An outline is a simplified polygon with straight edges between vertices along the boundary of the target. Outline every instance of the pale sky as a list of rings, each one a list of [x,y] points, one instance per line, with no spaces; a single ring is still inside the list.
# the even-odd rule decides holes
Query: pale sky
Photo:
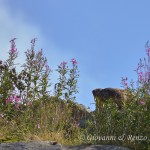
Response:
[[[94,109],[94,105],[89,104],[95,102],[91,92],[94,88],[104,88],[108,87],[121,88],[121,77],[128,77],[130,82],[131,79],[136,80],[137,75],[134,71],[136,68],[140,58],[146,57],[145,48],[145,44],[150,38],[150,10],[149,8],[150,4],[149,0],[105,0],[48,0],[0,0],[0,59],[5,60],[7,57],[7,53],[11,47],[9,42],[11,38],[16,37],[17,39],[16,44],[20,55],[19,56],[17,61],[21,63],[25,58],[24,52],[28,48],[30,48],[30,42],[33,37],[39,38],[36,45],[37,52],[41,47],[48,60],[48,64],[53,71],[51,78],[54,85],[58,77],[56,72],[57,66],[61,61],[70,61],[73,57],[77,60],[80,73],[79,84],[78,82],[79,92],[77,95],[77,102],[81,103]]]

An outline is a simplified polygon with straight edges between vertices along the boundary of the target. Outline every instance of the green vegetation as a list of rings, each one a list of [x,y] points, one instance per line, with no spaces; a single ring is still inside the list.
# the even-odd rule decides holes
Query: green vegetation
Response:
[[[52,96],[48,91],[48,87],[52,85],[49,82],[49,76],[52,71],[47,64],[47,59],[43,56],[42,51],[35,53],[34,47],[35,45],[35,38],[31,42],[31,49],[26,51],[26,63],[22,66],[23,68],[22,72],[17,73],[14,61],[18,56],[18,54],[15,43],[15,39],[11,39],[11,49],[9,52],[9,58],[4,62],[0,61],[0,142],[28,141],[33,140],[41,140],[56,141],[65,145],[92,144],[109,144],[127,147],[138,150],[145,150],[150,149],[150,106],[149,83],[149,78],[145,79],[144,72],[138,72],[138,86],[134,89],[132,82],[130,88],[127,83],[127,78],[122,80],[125,89],[135,94],[130,102],[124,104],[122,109],[118,110],[115,104],[110,99],[99,112],[94,111],[90,113],[82,106],[75,102],[76,98],[75,94],[78,92],[77,87],[77,80],[79,76],[79,72],[77,66],[77,62],[75,59],[71,59],[72,67],[70,70],[66,62],[63,62],[59,65],[57,70],[59,74],[58,83],[55,84],[54,89],[54,95]],[[81,127],[82,122],[84,125]]]

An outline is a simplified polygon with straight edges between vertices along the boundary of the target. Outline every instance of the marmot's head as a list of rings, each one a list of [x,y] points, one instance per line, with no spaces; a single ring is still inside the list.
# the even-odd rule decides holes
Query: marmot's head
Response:
[[[92,92],[94,97],[99,96],[101,91],[104,89],[101,88],[97,88],[99,89],[94,89]]]

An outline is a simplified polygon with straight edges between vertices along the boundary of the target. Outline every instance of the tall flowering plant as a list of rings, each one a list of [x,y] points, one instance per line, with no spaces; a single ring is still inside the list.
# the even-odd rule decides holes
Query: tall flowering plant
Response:
[[[5,99],[10,96],[13,91],[15,90],[15,86],[14,84],[16,81],[16,68],[14,67],[15,63],[14,65],[14,60],[17,58],[18,54],[17,49],[15,43],[16,38],[12,38],[14,39],[11,39],[10,44],[11,42],[11,48],[9,52],[9,58],[3,63],[1,60],[0,63],[0,82],[1,80],[0,85],[0,96],[2,97],[1,102],[2,105],[5,105]]]
[[[49,79],[50,81],[49,76],[52,71],[47,63],[45,63],[45,69],[41,76],[40,82],[41,90],[40,88],[40,93],[42,96],[43,97],[44,97],[49,93],[48,88],[49,87],[51,86],[51,83],[49,83]]]
[[[18,57],[18,53],[15,42],[16,38],[14,38],[10,40],[11,46],[11,48],[9,52],[9,57],[6,61],[6,64],[11,70],[13,66],[14,68],[15,63],[14,65],[14,60]]]
[[[140,60],[136,69],[135,70],[136,74],[137,72],[137,78],[136,85],[134,85],[134,81],[130,82],[130,86],[129,87],[128,80],[127,78],[122,78],[122,82],[121,82],[124,88],[128,90],[129,91],[135,92],[134,93],[134,94],[137,100],[141,105],[146,103],[147,100],[149,100],[150,96],[149,97],[150,91],[150,47],[147,42],[145,46],[146,50],[146,54],[147,58],[141,59]]]
[[[79,73],[77,63],[77,61],[73,58],[72,60],[71,58],[72,68],[71,70],[70,68],[69,74],[69,78],[67,82],[67,92],[65,93],[65,97],[66,99],[70,99],[75,101],[76,97],[75,94],[78,93],[78,89],[77,84],[78,80],[77,80],[79,77]]]
[[[26,51],[26,63],[23,65],[24,69],[21,73],[25,75],[24,78],[26,89],[24,94],[25,96],[25,98],[28,102],[28,99],[33,99],[33,100],[40,97],[45,95],[47,90],[47,87],[50,86],[48,82],[49,78],[49,75],[51,71],[48,65],[47,66],[47,61],[46,57],[43,56],[43,54],[42,50],[41,50],[36,53],[35,52],[34,48],[35,46],[36,38],[35,38],[31,40],[31,49]]]
[[[68,69],[67,62],[64,62],[64,61],[59,64],[61,65],[58,65],[58,69],[55,70],[59,73],[59,79],[58,77],[59,82],[55,84],[54,88],[55,92],[55,96],[59,97],[63,95],[63,91],[66,90],[67,81],[67,77]]]
[[[4,62],[0,60],[0,114],[1,112],[5,113],[6,118],[7,118],[11,119],[16,117],[16,116],[25,106],[29,106],[30,101],[29,103],[28,101],[34,100],[37,98],[45,97],[49,93],[47,88],[51,85],[48,81],[49,81],[49,76],[51,72],[51,70],[48,65],[46,57],[44,57],[42,50],[41,50],[36,53],[34,49],[35,45],[36,39],[31,40],[31,49],[25,52],[26,56],[26,63],[22,65],[23,69],[21,72],[17,73],[15,65],[15,59],[18,57],[18,53],[15,42],[16,38],[14,38],[9,42],[11,43],[11,47],[9,53],[9,58]],[[27,105],[22,105],[22,104],[26,104]]]
[[[72,60],[71,58],[72,68],[73,69],[69,69],[67,63],[68,62],[63,62],[59,65],[57,70],[59,74],[59,79],[58,77],[59,82],[55,84],[55,95],[59,97],[62,96],[67,100],[72,100],[74,101],[76,99],[75,94],[78,93],[77,87],[78,89],[77,85],[79,74],[77,63],[77,61],[73,58]]]
[[[149,93],[150,93],[150,46],[148,45],[148,41],[146,45],[145,45],[147,57],[147,58],[148,59],[144,58],[143,62],[141,58],[140,61],[140,63],[139,61],[138,66],[135,71],[136,71],[136,72],[138,76],[138,85],[137,85],[139,90],[143,88],[144,88],[144,92]]]
[[[9,52],[9,58],[4,62],[3,63],[0,59],[0,96],[1,105],[6,105],[6,99],[10,99],[8,98],[12,96],[12,94],[19,95],[19,96],[23,103],[28,99],[33,99],[37,98],[42,97],[48,94],[47,88],[51,85],[48,81],[49,81],[49,76],[51,72],[51,70],[48,65],[46,57],[43,56],[43,54],[42,50],[41,50],[36,53],[34,49],[36,40],[35,38],[31,40],[31,49],[25,52],[26,56],[26,63],[21,66],[25,68],[19,73],[17,73],[14,61],[18,57],[18,53],[15,42],[16,38],[14,38],[10,41],[11,45],[11,48]]]
[[[38,51],[36,54],[35,49],[36,38],[32,39],[31,42],[31,49],[29,49],[25,52],[26,56],[26,62],[20,67],[23,67],[23,70],[19,72],[16,71],[15,63],[14,63],[16,58],[18,57],[18,53],[15,42],[16,38],[14,38],[9,42],[11,43],[11,47],[9,53],[9,58],[4,62],[3,63],[0,59],[0,101],[1,106],[4,106],[4,110],[6,107],[8,112],[15,112],[14,108],[22,108],[27,105],[30,101],[45,97],[45,96],[49,96],[48,92],[49,94],[48,87],[52,85],[49,82],[49,76],[52,71],[48,65],[46,57],[44,57],[42,50]],[[59,82],[55,84],[55,96],[59,97],[62,96],[67,100],[75,100],[75,94],[78,92],[77,87],[77,79],[79,76],[78,72],[79,73],[76,59],[72,59],[71,62],[72,68],[70,69],[69,70],[67,62],[63,62],[59,65],[57,70],[59,74],[59,79],[58,77]],[[26,104],[26,105],[22,105],[22,104]],[[16,110],[19,111],[19,109]]]

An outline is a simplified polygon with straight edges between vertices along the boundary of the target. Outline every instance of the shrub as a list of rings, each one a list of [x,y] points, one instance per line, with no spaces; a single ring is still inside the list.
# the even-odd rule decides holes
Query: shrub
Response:
[[[43,54],[42,50],[35,52],[35,48],[36,38],[31,40],[31,49],[29,49],[25,52],[26,56],[25,63],[20,67],[24,68],[18,73],[15,64],[15,60],[18,56],[18,51],[16,47],[15,42],[16,38],[14,38],[10,41],[11,45],[11,48],[9,52],[9,58],[4,62],[0,61],[0,125],[1,127],[0,132],[4,140],[17,139],[22,140],[26,138],[31,139],[36,138],[33,136],[38,136],[44,139],[53,140],[57,139],[59,141],[63,142],[68,141],[72,141],[77,138],[77,134],[80,128],[75,124],[77,123],[72,124],[73,120],[72,116],[74,111],[71,103],[67,104],[58,98],[62,96],[69,102],[75,101],[75,95],[78,91],[77,90],[77,84],[78,72],[77,63],[75,59],[71,60],[72,65],[71,69],[65,67],[65,63],[61,63],[58,67],[57,71],[59,72],[59,82],[55,84],[55,97],[50,96],[48,89],[48,87],[52,85],[49,81],[50,80],[49,76],[52,71],[48,65],[47,58]],[[69,124],[69,128],[65,128],[68,126]],[[64,76],[68,73],[66,77]],[[59,132],[60,134],[58,138]]]
[[[123,105],[122,109],[119,112],[116,106],[111,99],[106,102],[108,103],[105,103],[103,108],[101,108],[100,112],[95,111],[93,115],[93,121],[89,123],[89,125],[90,137],[88,134],[87,136],[90,141],[97,144],[112,144],[124,146],[128,147],[132,149],[146,150],[149,148],[150,142],[150,94],[149,96],[150,88],[150,53],[150,48],[147,43],[146,48],[146,50],[148,58],[147,57],[148,61],[144,58],[144,63],[140,58],[140,62],[137,67],[136,72],[138,76],[138,79],[136,83],[136,88],[133,81],[131,81],[129,86],[128,79],[129,78],[122,78],[121,84],[122,82],[123,87],[129,94],[132,92],[134,96],[133,96],[132,100],[131,100]]]

